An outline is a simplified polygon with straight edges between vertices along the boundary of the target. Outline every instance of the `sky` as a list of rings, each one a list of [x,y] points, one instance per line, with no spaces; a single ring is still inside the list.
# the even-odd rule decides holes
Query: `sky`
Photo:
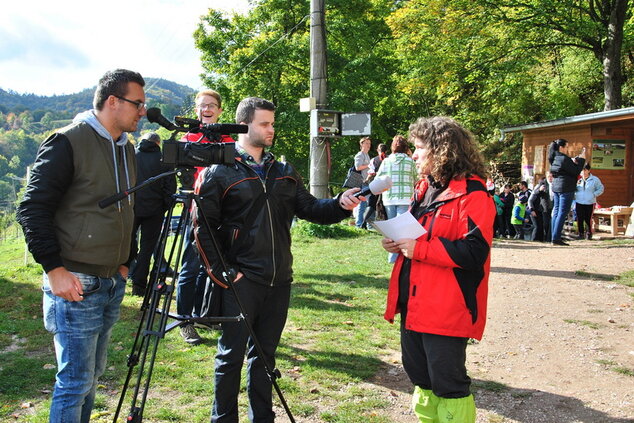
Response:
[[[203,72],[200,62],[200,53],[194,46],[193,34],[201,16],[206,15],[208,8],[220,9],[229,13],[246,13],[249,0],[110,0],[98,2],[87,0],[51,0],[19,1],[3,2],[0,14],[0,88],[17,92],[48,96],[75,93],[95,86],[98,80],[106,71],[117,68],[124,68],[140,72],[143,77],[161,78],[185,85],[197,90],[203,88],[199,76]]]

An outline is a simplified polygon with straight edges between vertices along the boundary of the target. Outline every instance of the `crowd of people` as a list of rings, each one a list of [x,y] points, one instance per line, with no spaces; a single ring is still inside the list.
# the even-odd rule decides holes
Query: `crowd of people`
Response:
[[[599,178],[591,173],[591,165],[585,161],[585,148],[578,156],[571,158],[567,155],[568,141],[563,139],[557,139],[549,146],[549,162],[551,166],[545,176],[538,179],[532,190],[525,181],[521,181],[514,191],[512,184],[506,184],[501,192],[492,186],[490,190],[497,208],[497,216],[494,229],[495,237],[508,238],[551,243],[555,245],[569,245],[562,237],[566,221],[573,229],[576,223],[576,238],[581,239],[592,240],[592,218],[593,210],[598,207],[597,198],[604,192],[604,187]]]
[[[253,332],[242,321],[223,321],[216,349],[212,422],[237,422],[241,375],[245,355],[250,421],[273,422],[272,379],[265,369],[275,367],[275,355],[286,321],[293,278],[290,227],[295,217],[326,225],[348,218],[357,208],[356,225],[365,229],[374,220],[410,213],[425,230],[417,239],[382,239],[382,245],[394,267],[389,281],[385,319],[392,322],[399,313],[403,368],[415,387],[412,407],[421,422],[475,422],[475,406],[465,365],[468,338],[480,339],[484,332],[491,245],[494,235],[565,244],[560,234],[574,199],[580,236],[591,239],[591,212],[604,188],[585,162],[585,152],[574,158],[567,156],[567,140],[554,140],[549,151],[550,172],[531,189],[523,181],[515,191],[507,183],[501,193],[487,183],[487,168],[471,133],[449,117],[418,118],[409,128],[409,139],[397,134],[389,145],[379,143],[377,157],[371,158],[372,139],[363,137],[353,163],[365,182],[388,175],[392,186],[383,193],[357,197],[360,188],[350,188],[331,199],[317,199],[308,192],[293,165],[267,151],[273,145],[276,105],[262,98],[248,97],[239,102],[234,121],[249,128],[235,141],[226,135],[220,140],[235,146],[234,165],[214,164],[196,170],[190,182],[180,187],[200,199],[200,207],[184,204],[193,217],[185,232],[184,251],[176,285],[177,314],[185,321],[200,316],[205,287],[211,283],[221,288],[219,317],[245,316]],[[154,133],[144,134],[135,148],[128,138],[146,113],[145,81],[139,73],[122,69],[107,72],[98,82],[92,109],[79,114],[72,124],[55,132],[41,144],[18,214],[29,249],[42,268],[44,325],[53,335],[58,368],[50,411],[50,422],[89,422],[98,379],[103,374],[112,327],[118,319],[128,276],[132,283],[132,295],[147,295],[151,261],[165,263],[155,247],[165,214],[176,190],[175,178],[166,178],[133,196],[126,196],[110,206],[100,207],[99,201],[117,192],[129,192],[132,187],[165,171],[160,159],[160,137]],[[214,90],[203,90],[195,96],[195,111],[201,124],[216,123],[222,112],[222,97]],[[195,346],[203,341],[192,323],[179,326],[183,341]],[[181,141],[204,143],[211,141],[198,133],[187,133]],[[262,349],[257,349],[252,336],[256,336]],[[233,271],[228,273],[221,263],[227,263]]]
[[[500,189],[489,179],[486,187],[494,201],[497,213],[494,224],[494,237],[552,243],[554,245],[569,245],[562,237],[565,223],[577,228],[576,236],[580,239],[592,239],[592,211],[598,206],[597,199],[605,190],[599,178],[592,174],[590,164],[585,161],[585,149],[573,159],[567,155],[568,140],[558,139],[551,143],[548,155],[550,170],[543,176],[538,178],[532,187],[524,180],[515,185],[507,183]],[[385,143],[377,146],[378,155],[370,159],[371,145],[370,138],[366,137],[360,140],[361,150],[355,157],[354,166],[363,173],[366,185],[377,176],[390,175],[394,186],[382,194],[369,196],[366,207],[363,201],[355,211],[357,227],[369,229],[372,220],[384,218],[389,219],[401,214],[409,209],[414,186],[417,179],[409,145],[403,136],[398,135],[393,138],[389,157],[385,152]],[[386,212],[380,216],[376,214],[377,206]],[[393,263],[396,257],[390,253],[388,260]]]

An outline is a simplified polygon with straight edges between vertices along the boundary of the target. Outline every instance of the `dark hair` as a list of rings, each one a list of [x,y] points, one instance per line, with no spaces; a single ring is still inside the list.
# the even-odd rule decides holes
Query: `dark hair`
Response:
[[[528,183],[525,181],[521,181],[520,184],[520,186],[526,186],[524,187],[528,188]]]
[[[136,72],[124,69],[115,69],[104,74],[99,81],[93,99],[93,107],[97,110],[102,110],[105,102],[111,95],[114,96],[125,97],[128,90],[128,83],[133,82],[138,84],[142,87],[145,87],[145,82],[142,76]]]
[[[144,134],[143,134],[140,140],[147,140],[151,142],[158,143],[162,142],[160,137],[157,133],[153,132],[148,132]]]
[[[388,148],[386,144],[380,143],[377,147],[377,151],[380,153],[384,153],[388,151]]]
[[[504,189],[505,188],[511,189],[512,187],[512,185],[507,183],[507,184],[504,185]]]
[[[276,109],[275,105],[271,102],[267,100],[261,98],[255,97],[249,97],[242,100],[237,107],[236,112],[235,119],[236,123],[240,124],[241,123],[248,124],[252,122],[254,116],[255,110],[262,110],[275,111]]]
[[[568,143],[568,141],[564,139],[556,139],[549,145],[548,156],[548,160],[550,164],[552,164],[556,154],[559,151],[560,147],[565,147]]]
[[[422,168],[430,168],[430,175],[439,183],[446,185],[451,179],[475,175],[485,179],[487,174],[483,158],[472,134],[454,120],[448,117],[437,116],[429,118],[420,118],[409,126],[409,138],[415,145],[417,141],[423,145],[430,151]]]
[[[409,146],[405,138],[401,135],[397,135],[392,138],[394,139],[393,140],[391,146],[391,151],[394,153],[406,153],[409,147]]]
[[[587,162],[584,167],[584,169],[589,170],[591,169],[591,166],[589,162]]]

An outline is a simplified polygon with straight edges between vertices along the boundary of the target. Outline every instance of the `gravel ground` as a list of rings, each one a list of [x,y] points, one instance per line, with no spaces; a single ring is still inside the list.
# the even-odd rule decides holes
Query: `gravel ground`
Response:
[[[468,347],[468,369],[473,380],[473,389],[476,399],[478,423],[598,423],[634,422],[634,289],[608,281],[609,277],[634,269],[634,246],[608,246],[604,241],[572,241],[568,248],[521,241],[503,240],[496,243],[492,252],[488,320],[483,340]],[[393,422],[417,422],[409,407],[412,387],[402,369],[399,351],[394,351],[392,355],[384,357],[385,368],[372,382],[391,402],[390,416]]]

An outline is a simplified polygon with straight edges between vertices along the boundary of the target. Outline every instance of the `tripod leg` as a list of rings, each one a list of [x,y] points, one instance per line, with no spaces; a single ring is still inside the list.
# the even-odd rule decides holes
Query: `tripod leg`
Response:
[[[166,275],[161,272],[155,272],[152,278],[141,306],[142,314],[130,354],[128,358],[128,373],[120,397],[113,421],[117,421],[135,366],[139,365],[136,384],[134,388],[131,409],[127,421],[139,423],[142,419],[142,415],[148,390],[159,341],[164,335],[167,317],[174,287],[174,277],[169,285],[166,281]],[[180,219],[178,228],[171,247],[168,265],[175,256],[174,268],[177,268],[182,249],[183,232],[186,226],[185,221],[190,218],[188,209],[184,209]],[[167,243],[167,239],[169,232],[169,226],[164,224],[156,249],[163,256]],[[167,212],[167,219],[171,219],[176,202],[177,196]],[[136,406],[138,396],[142,385],[144,389],[140,406]],[[145,369],[148,353],[150,353],[149,370]],[[157,310],[166,310],[160,313],[162,319],[156,319]],[[162,308],[158,307],[163,299]]]

